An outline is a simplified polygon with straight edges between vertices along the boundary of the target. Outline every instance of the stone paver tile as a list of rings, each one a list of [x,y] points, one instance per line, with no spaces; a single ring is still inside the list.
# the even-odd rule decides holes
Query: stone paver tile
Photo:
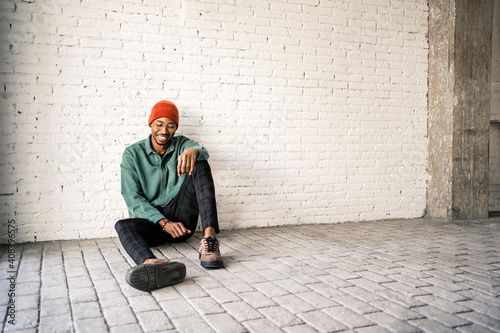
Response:
[[[255,291],[255,290],[252,286],[240,279],[238,279],[232,278],[234,279],[225,280],[221,281],[225,287],[226,287],[236,294]]]
[[[193,315],[195,316],[179,317],[171,320],[177,332],[191,332],[195,333],[199,332],[208,333],[214,332],[203,318],[197,315]]]
[[[73,324],[72,319],[70,313],[64,313],[66,314],[51,316],[46,316],[40,317],[39,330],[40,333],[45,333],[62,332],[60,333],[71,332],[73,329]]]
[[[167,317],[163,311],[149,311],[145,312],[136,313],[137,318],[141,326],[145,332],[162,332],[165,330],[175,329],[173,325],[169,318]]]
[[[395,302],[390,301],[377,301],[370,304],[374,306],[385,313],[389,314],[399,319],[406,321],[412,319],[420,319],[424,317],[422,314],[415,312],[415,308],[409,308],[401,305]]]
[[[393,269],[394,273],[392,274],[396,275],[400,275],[399,274],[421,280],[423,280],[427,278],[431,278],[432,276],[430,273],[432,272],[432,268],[428,268],[428,267],[424,270],[417,270],[407,266],[408,262],[408,261],[404,260],[406,261],[398,263],[402,266]]]
[[[348,308],[341,306],[335,307],[324,309],[323,311],[336,320],[350,328],[356,328],[375,325],[376,324],[367,319],[362,315],[353,311]]]
[[[16,311],[20,311],[34,309],[38,309],[39,305],[39,295],[35,294],[31,294],[33,295],[17,296],[17,294],[13,300],[15,301]]]
[[[409,321],[409,323],[415,326],[424,332],[435,333],[433,332],[451,333],[456,332],[456,330],[447,326],[444,325],[438,321],[432,319],[424,318],[422,319],[414,319]]]
[[[270,281],[267,278],[255,271],[241,271],[243,272],[238,272],[234,275],[251,285],[252,285],[256,283],[261,283]]]
[[[468,298],[456,292],[450,291],[446,289],[444,289],[438,286],[429,286],[431,287],[426,287],[420,288],[430,293],[431,294],[441,297],[449,301],[454,302],[459,302],[467,300]]]
[[[78,289],[70,289],[69,292],[69,296],[71,303],[86,302],[97,301],[97,297],[94,288],[80,288]]]
[[[500,296],[500,286],[495,286],[486,284],[473,280],[466,280],[460,283],[463,285],[467,288],[471,288],[486,293],[495,297],[496,297]]]
[[[416,298],[421,301],[433,306],[441,309],[450,313],[460,313],[472,311],[470,309],[464,306],[457,303],[451,302],[447,300],[437,296],[433,295],[427,295],[425,296],[417,296]]]
[[[393,282],[389,283],[384,283],[384,287],[385,286],[395,291],[408,295],[412,297],[419,296],[429,295],[432,293],[427,291],[426,292],[425,288],[416,288],[407,284],[399,282]]]
[[[300,298],[314,306],[316,308],[320,308],[318,309],[337,306],[339,304],[334,301],[315,292],[307,292],[303,293],[299,293],[295,295]]]
[[[160,310],[160,307],[154,297],[150,295],[140,295],[142,296],[138,296],[128,297],[128,301],[131,307],[135,313],[137,313],[147,311],[151,311]]]
[[[456,292],[465,290],[470,288],[468,288],[458,283],[455,283],[444,280],[440,278],[434,277],[429,277],[422,280],[426,282],[428,282],[430,286],[431,285],[435,286],[440,287],[451,292]]]
[[[305,284],[316,283],[320,283],[321,281],[316,277],[312,276],[299,272],[297,273],[291,273],[289,276],[289,277],[300,284],[307,285]]]
[[[112,333],[125,333],[123,332],[132,333],[142,333],[144,332],[140,325],[137,323],[133,324],[128,324],[110,327],[109,332]]]
[[[248,304],[244,302],[233,302],[231,303],[227,303],[222,305],[223,308],[238,321],[241,322],[249,320],[258,319],[264,316]]]
[[[344,295],[335,297],[335,301],[339,304],[348,308],[356,312],[363,314],[375,312],[381,311],[380,310],[368,303],[347,294]]]
[[[255,309],[263,307],[275,306],[276,305],[275,301],[258,291],[252,291],[254,292],[242,293],[238,295],[241,299],[247,303]]]
[[[500,331],[500,319],[498,318],[492,318],[483,314],[482,314],[475,312],[469,312],[465,313],[461,313],[456,316],[458,316],[471,322],[490,329],[494,331]]]
[[[36,271],[28,271],[26,272],[18,272],[17,275],[17,281],[16,281],[18,284],[23,283],[40,283],[41,277],[40,273]],[[64,280],[64,278],[60,276],[60,280]],[[7,274],[5,274],[5,278],[8,278]],[[3,272],[9,271],[11,271],[7,269]]]
[[[500,307],[495,306],[474,300],[468,300],[466,301],[460,302],[459,304],[471,309],[476,312],[486,315],[492,318],[500,318]]]
[[[330,288],[335,288],[348,287],[353,286],[352,280],[347,281],[347,280],[342,279],[334,275],[326,274],[328,275],[324,275],[316,276],[317,279],[330,286]]]
[[[375,302],[375,301],[384,300],[384,298],[372,292],[370,292],[362,288],[355,286],[352,287],[342,288],[340,290],[350,295],[368,303]]]
[[[318,331],[312,327],[306,324],[303,324],[299,325],[284,327],[281,329],[287,333],[317,333]]]
[[[435,265],[435,269],[434,270],[426,272],[430,275],[437,278],[447,281],[451,283],[461,283],[465,281],[465,279],[459,274],[463,273],[463,272],[457,269],[452,268],[441,265]]]
[[[333,263],[331,268],[325,269],[325,271],[329,273],[332,276],[334,276],[342,280],[348,280],[356,278],[359,278],[360,275],[358,273],[360,272],[352,273],[339,267],[335,267],[336,263]]]
[[[291,293],[307,292],[311,290],[306,286],[292,279],[285,279],[277,282],[279,286]]]
[[[459,332],[468,333],[490,333],[493,331],[489,329],[474,323],[473,324],[456,328],[455,331]]]
[[[394,282],[392,278],[385,275],[380,274],[376,272],[370,271],[361,271],[356,273],[358,274],[358,275],[373,282],[377,283],[381,283]]]
[[[92,281],[88,275],[83,275],[85,276],[69,277],[67,279],[68,288],[71,289],[85,288],[89,288],[93,287],[93,285]]]
[[[81,266],[67,266],[65,262],[65,269],[66,275],[68,278],[84,276],[88,276],[88,272],[86,267],[85,267],[83,263],[81,263]]]
[[[274,323],[267,319],[252,319],[254,320],[249,320],[242,323],[248,330],[249,332],[254,333],[260,333],[264,332],[269,333],[274,333],[283,332],[280,328],[275,325],[274,324]]]
[[[128,324],[132,324],[137,322],[136,318],[129,306],[122,306],[108,307],[102,308],[102,312],[107,323],[110,327],[115,326]]]
[[[88,333],[103,332],[107,332],[108,328],[104,319],[104,318],[100,317],[100,318],[78,319],[75,322],[75,332],[78,333]]]
[[[103,316],[98,302],[86,302],[84,303],[75,303],[71,305],[72,309],[72,313],[73,317],[77,320],[84,319],[101,317]]]
[[[269,269],[269,267],[260,261],[259,261],[252,257],[254,256],[249,256],[244,260],[240,261],[240,263],[241,265],[246,267],[248,271],[249,270],[252,271],[264,269]]]
[[[198,314],[193,308],[186,300],[182,299],[175,299],[173,300],[167,300],[159,302],[163,310],[167,315],[171,319],[187,316],[194,316]]]
[[[295,267],[297,271],[298,271],[303,274],[314,277],[317,276],[325,275],[328,273],[327,272],[321,269],[314,267],[310,265],[302,265],[304,266],[299,266]]]
[[[208,296],[208,295],[203,288],[198,285],[192,280],[185,280],[184,282],[177,284],[173,286],[184,298],[195,298],[204,297]]]
[[[264,315],[267,318],[273,322],[279,327],[290,326],[301,324],[303,324],[303,321],[284,308],[277,306],[273,307],[260,308],[258,311]]]
[[[287,275],[285,275],[273,269],[263,269],[255,271],[266,279],[270,281],[275,281],[287,279]]]
[[[416,288],[426,287],[431,285],[429,282],[424,280],[420,278],[418,278],[404,274],[391,274],[387,276],[398,282]]]
[[[118,292],[120,291],[120,287],[118,283],[115,279],[111,279],[107,280],[98,280],[94,281],[94,286],[97,293],[101,293],[117,291]]]
[[[93,282],[101,280],[107,280],[111,279],[115,280],[113,275],[107,266],[103,266],[103,268],[97,269],[91,269],[89,270],[89,274]],[[123,281],[127,269],[131,268],[129,266],[128,268],[124,270],[122,274],[123,276]]]
[[[71,312],[70,306],[69,299],[65,298],[57,298],[59,299],[46,300],[42,300],[40,307],[40,317],[58,316],[56,315],[70,314]]]
[[[274,261],[272,263],[268,263],[266,264],[270,267],[272,267],[272,269],[285,275],[286,276],[288,276],[293,273],[297,274],[298,271],[294,268],[290,266],[276,260],[272,260]]]
[[[16,296],[22,296],[39,294],[40,292],[40,283],[38,280],[37,282],[17,283],[16,286]],[[6,290],[10,289],[8,287],[5,289],[0,288],[2,290],[8,291]],[[5,295],[7,296],[8,293],[6,291]],[[8,280],[5,281],[8,283]]]
[[[42,284],[42,287],[40,292],[42,301],[68,297],[68,291],[65,286],[64,288],[65,282],[61,284],[63,285],[46,287]]]
[[[316,310],[314,311],[299,313],[298,315],[302,320],[310,326],[313,327],[320,332],[328,332],[339,331],[347,329],[347,326],[337,321],[328,315],[324,312],[320,310]]]
[[[193,298],[188,300],[193,307],[198,313],[202,315],[206,315],[225,312],[216,301],[209,297],[204,297],[200,298]]]
[[[423,306],[428,304],[424,302],[417,299],[412,296],[404,294],[401,293],[393,290],[388,289],[382,291],[378,293],[379,296],[383,296],[385,299],[383,300],[389,300],[393,302],[395,302],[407,308],[411,308],[419,306]]]
[[[206,291],[211,289],[215,289],[217,288],[219,289],[223,287],[223,284],[216,279],[210,276],[199,276],[201,277],[192,278],[192,279],[195,283]]]
[[[45,278],[48,282],[56,280],[57,281],[65,280],[66,276],[64,270],[64,266],[61,264],[49,265],[45,259],[42,265],[42,282]],[[28,275],[22,277],[25,283],[26,282],[30,282],[29,275],[27,274]],[[31,275],[33,276],[37,276],[40,274],[36,273],[32,273]]]
[[[391,331],[390,331],[385,328],[381,326],[369,326],[365,327],[357,328],[356,331],[358,333],[391,333]]]
[[[266,282],[264,283],[257,283],[252,285],[253,287],[268,297],[272,298],[273,297],[285,295],[290,293],[288,291],[280,287],[277,283],[271,282]]]
[[[494,276],[494,272],[493,275],[490,271],[490,273],[485,273],[481,274],[477,274],[469,273],[460,274],[460,277],[464,278],[465,280],[469,280],[484,284],[488,286],[498,286],[499,284],[498,280],[499,281],[497,276]],[[473,268],[476,269],[476,267]]]
[[[230,315],[226,313],[218,313],[216,314],[212,314],[204,316],[204,318],[206,321],[212,328],[215,332],[220,333],[242,333],[247,332],[247,329]]]
[[[412,325],[411,325],[404,321],[396,318],[388,314],[381,312],[377,312],[373,313],[365,314],[365,317],[379,325],[393,332],[419,332],[418,328]]]
[[[171,287],[162,288],[154,291],[150,293],[155,297],[155,298],[158,302],[163,301],[174,300],[182,298],[182,296],[175,288],[171,286]]]
[[[125,306],[129,304],[127,298],[120,292],[104,292],[98,294],[99,301],[101,305],[101,307],[106,308],[116,306]]]
[[[499,308],[500,308],[500,298],[495,297],[476,290],[464,290],[459,293],[471,299]]]
[[[217,303],[222,304],[230,302],[234,302],[241,301],[241,298],[237,295],[231,291],[225,288],[215,288],[213,289],[207,289],[205,290],[209,295],[212,299],[214,299]]]
[[[325,283],[319,282],[320,283],[315,283],[307,284],[306,286],[311,290],[315,291],[316,293],[332,299],[335,299],[335,297],[340,296],[346,294],[337,288],[334,288],[331,286]]]
[[[16,311],[15,316],[15,326],[7,322],[4,327],[4,331],[7,332],[23,329],[34,328],[38,325],[38,312],[39,311],[36,309],[31,310]],[[11,320],[10,316],[7,320]]]
[[[352,283],[351,286],[356,286],[373,293],[377,293],[379,292],[387,289],[384,284],[377,283],[365,278],[361,277],[357,279],[354,279],[348,280]]]
[[[374,272],[381,275],[388,276],[396,273],[395,270],[395,269],[400,266],[395,265],[394,267],[386,267],[374,264],[370,264],[368,265],[364,265],[361,267],[365,268],[365,271],[372,272]]]
[[[415,311],[421,314],[430,319],[433,319],[449,327],[455,327],[462,326],[470,324],[470,322],[464,319],[440,309],[435,307],[431,305],[426,306],[414,308],[414,312]]]
[[[286,309],[295,314],[301,312],[313,311],[315,308],[309,303],[305,301],[294,295],[290,294],[290,295],[279,296],[272,299],[278,304],[278,305]]]

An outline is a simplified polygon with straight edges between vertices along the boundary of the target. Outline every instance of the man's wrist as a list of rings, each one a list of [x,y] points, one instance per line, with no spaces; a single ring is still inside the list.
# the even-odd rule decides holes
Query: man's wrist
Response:
[[[164,218],[160,220],[157,222],[163,229],[167,223],[170,222],[168,219]]]
[[[188,150],[192,150],[190,149],[194,150],[195,157],[198,157],[199,155],[199,151],[195,148],[188,148]]]

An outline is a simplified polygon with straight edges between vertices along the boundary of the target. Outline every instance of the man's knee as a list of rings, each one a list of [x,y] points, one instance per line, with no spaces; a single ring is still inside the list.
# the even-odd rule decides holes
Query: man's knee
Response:
[[[120,230],[121,232],[125,223],[126,223],[125,220],[120,220],[116,222],[114,228],[115,226],[115,230],[119,233],[120,233]]]
[[[129,218],[125,218],[127,219],[122,219],[116,222],[115,225],[115,229],[118,233],[119,234],[123,232],[123,231],[127,229],[134,228],[135,226],[134,221],[135,223],[135,219]]]
[[[204,161],[197,161],[195,164],[194,173],[193,175],[195,176],[201,174],[201,173],[210,175],[211,177],[211,169],[209,164],[207,160],[202,160]]]

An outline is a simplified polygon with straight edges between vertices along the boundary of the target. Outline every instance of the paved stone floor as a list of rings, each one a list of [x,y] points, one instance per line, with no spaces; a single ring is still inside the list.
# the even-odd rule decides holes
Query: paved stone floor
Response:
[[[188,243],[161,246],[155,249],[159,256],[186,263],[188,275],[183,283],[149,293],[134,290],[124,280],[125,272],[133,264],[122,248],[117,238],[34,243],[15,245],[15,271],[10,266],[7,247],[2,247],[0,268],[7,277],[0,280],[0,301],[3,331],[40,332],[327,332],[339,331],[360,332],[500,332],[500,218],[455,222],[422,219],[324,225],[293,226],[221,232],[220,238],[226,269],[204,270],[199,266],[197,250],[200,235],[196,234]]]

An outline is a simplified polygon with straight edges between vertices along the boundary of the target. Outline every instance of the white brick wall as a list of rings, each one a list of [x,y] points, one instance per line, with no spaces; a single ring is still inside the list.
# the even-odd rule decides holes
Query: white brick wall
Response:
[[[119,166],[124,148],[149,134],[146,120],[152,105],[161,98],[174,101],[182,112],[179,133],[201,142],[210,152],[217,192],[221,229],[308,223],[328,223],[423,216],[425,207],[427,148],[426,128],[427,60],[427,1],[423,0],[281,0],[196,1],[192,0],[85,0],[1,1],[1,148],[0,159],[2,224],[13,218],[18,227],[17,241],[87,238],[115,236],[114,222],[127,214],[120,192]]]

